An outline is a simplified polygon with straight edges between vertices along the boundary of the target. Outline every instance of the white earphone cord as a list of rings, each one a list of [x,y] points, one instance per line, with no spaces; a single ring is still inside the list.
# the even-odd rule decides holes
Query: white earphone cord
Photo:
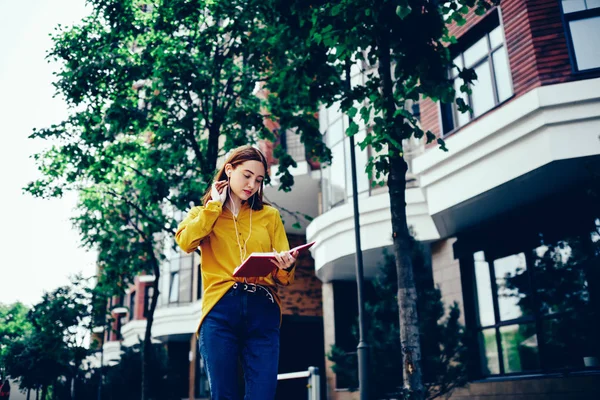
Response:
[[[234,215],[234,224],[236,239],[238,246],[240,254],[240,264],[243,263],[247,253],[247,243],[251,235],[252,231],[252,213],[253,209],[254,195],[252,199],[252,204],[250,208],[250,216],[249,229],[249,233],[246,239],[243,243],[244,243],[243,248],[240,242],[236,219],[237,215],[233,201],[231,201],[232,207],[233,205],[234,210],[230,210]],[[228,190],[230,200],[231,198],[231,192],[228,184]]]

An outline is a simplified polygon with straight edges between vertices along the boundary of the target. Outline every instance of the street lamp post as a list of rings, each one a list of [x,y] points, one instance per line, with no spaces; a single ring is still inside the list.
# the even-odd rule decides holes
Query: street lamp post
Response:
[[[349,137],[350,143],[351,174],[352,188],[355,240],[356,247],[355,258],[359,324],[359,342],[357,348],[360,400],[368,400],[369,387],[368,384],[368,366],[369,346],[365,337],[366,333],[363,291],[364,280],[363,265],[360,232],[360,224],[358,202],[357,177],[355,151],[355,144],[354,135]],[[351,77],[350,62],[348,61],[345,66],[345,70],[347,90],[351,91]]]

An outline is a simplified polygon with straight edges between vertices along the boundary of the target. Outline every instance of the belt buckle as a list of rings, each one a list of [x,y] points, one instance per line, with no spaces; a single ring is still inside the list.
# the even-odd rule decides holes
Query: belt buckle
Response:
[[[244,284],[244,290],[251,293],[255,293],[257,290],[257,285],[255,284],[246,284],[248,283]]]

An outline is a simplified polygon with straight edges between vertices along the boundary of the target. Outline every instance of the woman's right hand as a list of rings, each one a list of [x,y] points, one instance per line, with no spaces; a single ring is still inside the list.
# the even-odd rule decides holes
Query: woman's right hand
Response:
[[[221,202],[223,204],[225,203],[227,195],[227,181],[223,180],[224,181],[220,181],[213,183],[211,191],[211,198],[212,200]]]

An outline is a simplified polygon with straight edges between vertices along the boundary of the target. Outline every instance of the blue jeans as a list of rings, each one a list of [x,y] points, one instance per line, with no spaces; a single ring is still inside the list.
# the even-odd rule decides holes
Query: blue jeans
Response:
[[[278,304],[268,297],[264,290],[260,288],[254,293],[243,290],[244,284],[238,284],[236,288],[230,289],[218,302],[203,320],[200,331],[199,346],[207,374],[211,393],[211,400],[239,400],[237,372],[238,359],[241,358],[245,382],[245,400],[270,400],[274,398],[276,389],[279,355],[280,312]]]

